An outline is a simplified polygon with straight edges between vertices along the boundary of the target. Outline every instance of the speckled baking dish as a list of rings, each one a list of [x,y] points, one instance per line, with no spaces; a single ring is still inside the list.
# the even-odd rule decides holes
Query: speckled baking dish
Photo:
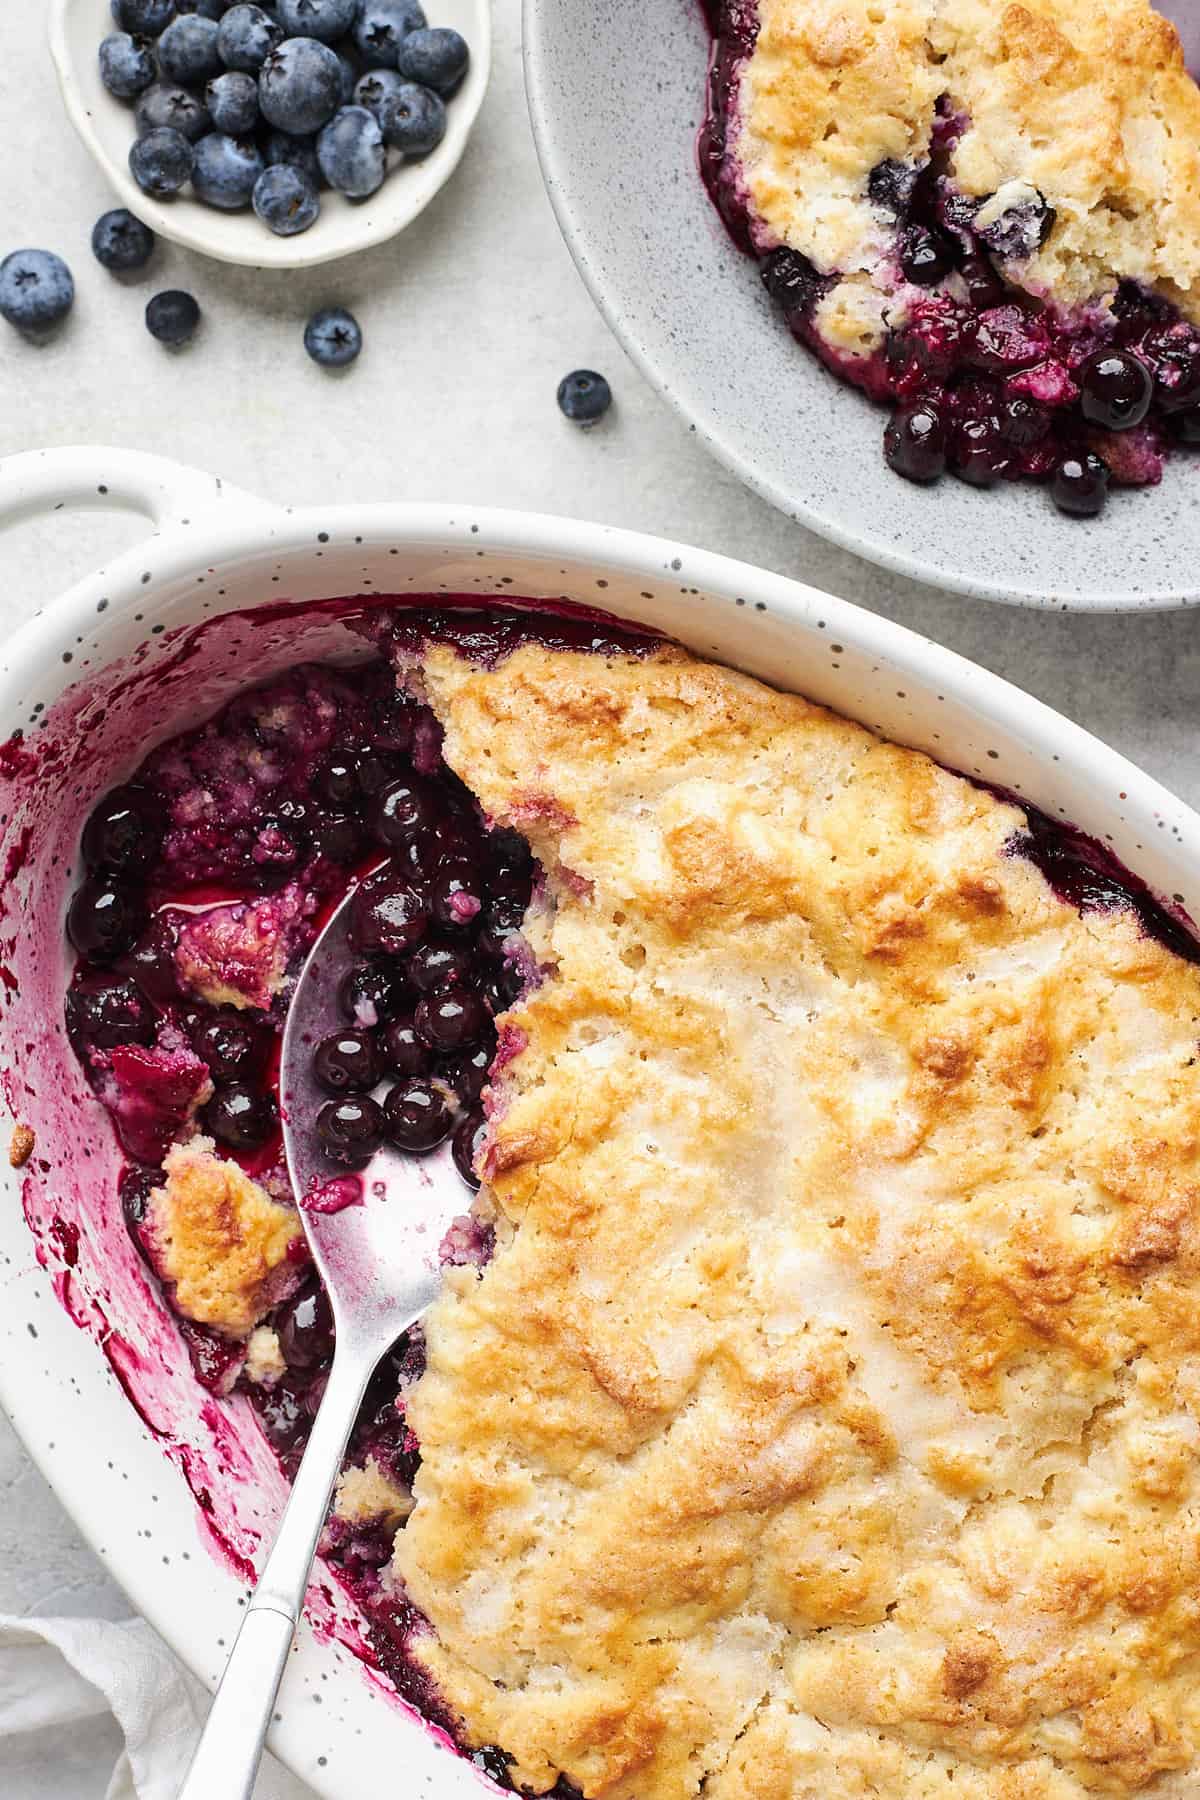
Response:
[[[0,994],[0,1062],[10,1120],[29,1126],[37,1140],[24,1167],[8,1169],[0,1238],[6,1304],[0,1311],[0,1397],[56,1491],[135,1603],[205,1680],[219,1674],[251,1573],[283,1498],[283,1480],[243,1401],[217,1404],[197,1387],[172,1321],[149,1289],[114,1202],[116,1147],[105,1115],[67,1052],[60,1022],[65,960],[61,915],[73,880],[79,823],[94,799],[156,742],[213,709],[236,690],[307,657],[353,656],[357,643],[325,599],[448,594],[579,600],[676,636],[698,652],[800,692],[971,775],[1008,788],[1096,836],[1167,901],[1200,912],[1200,819],[1114,753],[1027,696],[927,641],[809,588],[710,554],[604,527],[452,504],[275,510],[196,472],[123,451],[94,449],[29,454],[0,465],[0,520],[67,505],[131,506],[154,519],[154,536],[53,603],[0,651]],[[282,1697],[273,1747],[330,1800],[379,1791],[379,1769],[401,1760],[409,1785],[465,1794],[481,1777],[362,1667],[366,1647],[352,1607],[321,1573]]]

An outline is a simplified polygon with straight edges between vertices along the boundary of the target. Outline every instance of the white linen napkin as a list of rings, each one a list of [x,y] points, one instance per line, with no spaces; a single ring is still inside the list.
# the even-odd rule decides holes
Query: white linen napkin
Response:
[[[19,1618],[0,1614],[0,1793],[8,1800],[105,1800],[175,1800],[208,1706],[208,1695],[144,1621],[79,1618]],[[267,1755],[259,1777],[255,1800],[312,1800],[311,1792]],[[116,1752],[117,1760],[105,1788],[106,1760]]]

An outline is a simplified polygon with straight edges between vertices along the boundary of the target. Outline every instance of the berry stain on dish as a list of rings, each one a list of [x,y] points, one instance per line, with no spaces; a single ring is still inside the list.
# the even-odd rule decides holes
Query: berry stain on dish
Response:
[[[1194,216],[1200,181],[1200,97],[1172,26],[1144,0],[1054,0],[1031,12],[976,7],[967,0],[879,10],[854,0],[851,25],[835,28],[813,0],[705,0],[713,36],[706,119],[697,142],[702,178],[736,246],[757,260],[764,286],[794,335],[837,376],[892,410],[883,453],[897,475],[925,484],[947,472],[978,488],[1020,478],[1045,482],[1062,512],[1085,517],[1101,512],[1111,486],[1157,484],[1171,452],[1200,442],[1200,225]]]

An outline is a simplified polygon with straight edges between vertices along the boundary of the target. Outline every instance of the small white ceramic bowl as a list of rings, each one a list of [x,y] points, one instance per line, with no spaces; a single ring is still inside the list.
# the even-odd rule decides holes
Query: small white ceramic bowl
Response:
[[[99,43],[114,28],[108,0],[50,0],[49,41],[67,114],[124,205],[162,237],[223,262],[265,269],[299,269],[336,260],[390,240],[416,218],[453,173],[463,153],[487,88],[491,56],[491,0],[433,0],[430,23],[454,27],[466,39],[472,55],[466,80],[447,108],[448,124],[443,142],[426,158],[414,163],[393,162],[383,186],[368,201],[353,203],[336,194],[323,191],[321,216],[308,231],[292,238],[277,237],[251,212],[225,213],[202,204],[186,190],[177,198],[158,202],[142,192],[129,172],[128,155],[135,136],[133,108],[110,95],[99,78]]]

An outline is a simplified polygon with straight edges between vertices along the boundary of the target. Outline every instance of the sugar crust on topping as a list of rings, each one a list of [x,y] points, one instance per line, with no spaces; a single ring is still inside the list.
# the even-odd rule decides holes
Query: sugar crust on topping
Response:
[[[152,1191],[144,1230],[158,1274],[172,1288],[173,1305],[183,1316],[234,1337],[246,1337],[268,1310],[282,1299],[295,1271],[295,1247],[304,1234],[296,1211],[277,1203],[233,1162],[217,1157],[212,1139],[199,1136],[170,1148],[164,1160],[165,1185]]]
[[[589,1796],[801,1800],[1072,1800],[1096,1793],[1194,1797],[1200,1786],[1200,972],[1143,936],[1127,912],[1076,914],[1010,846],[1021,812],[932,764],[810,704],[673,651],[616,659],[524,647],[491,672],[432,648],[423,679],[446,732],[445,757],[498,821],[520,818],[554,892],[539,948],[557,972],[508,1016],[526,1043],[499,1077],[488,1199],[498,1212],[498,1250],[486,1270],[454,1269],[426,1321],[428,1367],[407,1401],[423,1457],[394,1569],[434,1628],[412,1644],[474,1744],[498,1743],[517,1758],[513,1779],[541,1792],[563,1772]]]
[[[815,320],[824,337],[848,354],[869,353],[922,290],[908,288],[895,262],[895,220],[868,199],[868,174],[880,161],[927,162],[936,101],[944,93],[967,126],[947,157],[945,173],[970,197],[1037,189],[1058,215],[1045,245],[1032,256],[997,260],[1010,283],[1066,307],[1107,306],[1121,278],[1144,283],[1200,323],[1200,90],[1186,70],[1175,28],[1144,0],[874,0],[758,0],[760,34],[741,74],[734,153],[764,248],[784,243],[808,256],[821,272],[845,277],[819,305]]]

